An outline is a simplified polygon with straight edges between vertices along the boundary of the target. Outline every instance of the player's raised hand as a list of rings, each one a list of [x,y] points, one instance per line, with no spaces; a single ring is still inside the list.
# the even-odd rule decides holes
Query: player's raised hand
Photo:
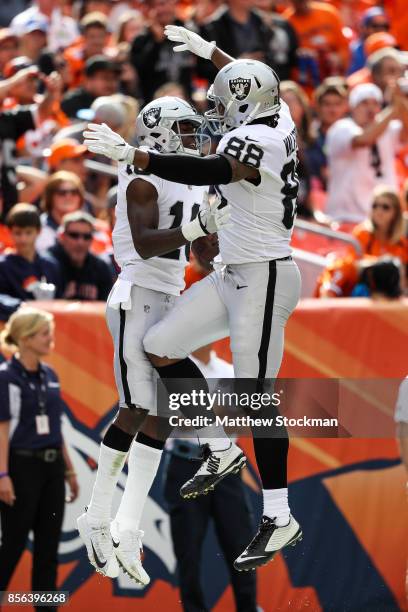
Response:
[[[199,35],[192,31],[180,26],[171,25],[167,25],[164,30],[164,33],[169,40],[180,43],[182,43],[174,47],[174,52],[190,51],[196,55],[205,59],[210,59],[216,46],[215,42],[209,42],[205,40]]]
[[[103,155],[113,160],[127,163],[133,166],[135,148],[128,144],[124,139],[105,124],[97,124],[89,123],[87,129],[83,132],[84,140],[84,145],[93,153]]]

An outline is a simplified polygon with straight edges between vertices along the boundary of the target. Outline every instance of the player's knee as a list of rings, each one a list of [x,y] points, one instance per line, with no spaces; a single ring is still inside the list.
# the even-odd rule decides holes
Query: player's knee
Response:
[[[144,349],[153,366],[160,367],[172,364],[185,358],[188,353],[186,353],[177,346],[177,339],[174,334],[170,335],[163,325],[157,324],[148,330],[143,340]]]
[[[141,426],[148,414],[148,411],[140,407],[129,409],[131,408],[120,408],[114,421],[114,424],[120,429],[126,433],[131,435],[135,435]]]

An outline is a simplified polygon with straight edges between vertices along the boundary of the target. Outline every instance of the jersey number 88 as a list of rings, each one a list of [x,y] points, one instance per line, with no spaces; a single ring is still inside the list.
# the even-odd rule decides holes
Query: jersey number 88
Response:
[[[224,153],[235,158],[240,162],[244,164],[259,168],[261,160],[265,152],[260,147],[255,144],[246,142],[236,137],[232,137],[228,142],[224,150]]]

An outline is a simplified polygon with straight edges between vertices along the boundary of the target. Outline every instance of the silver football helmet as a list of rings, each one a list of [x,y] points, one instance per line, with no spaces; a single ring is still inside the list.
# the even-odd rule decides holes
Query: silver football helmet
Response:
[[[139,114],[136,121],[136,138],[139,146],[144,145],[164,153],[177,152],[183,152],[198,155],[203,154],[204,146],[210,142],[210,137],[203,133],[205,126],[205,119],[186,101],[177,97],[165,96],[154,100],[146,105]],[[188,122],[192,124],[192,131],[187,133],[179,126],[183,122]],[[190,140],[193,146],[187,146],[183,145],[183,140]]]
[[[238,127],[249,123],[255,119],[271,116],[277,113],[280,109],[280,81],[273,69],[259,61],[247,59],[241,59],[232,62],[223,67],[218,73],[207,94],[207,98],[214,103],[214,108],[204,113],[214,134],[222,134]]]

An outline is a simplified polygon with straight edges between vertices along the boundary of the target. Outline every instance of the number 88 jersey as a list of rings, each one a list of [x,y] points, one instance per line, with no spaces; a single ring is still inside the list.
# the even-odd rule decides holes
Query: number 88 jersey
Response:
[[[275,128],[262,124],[255,124],[243,126],[228,132],[218,144],[217,153],[225,153],[248,165],[253,166],[259,170],[260,178],[254,182],[244,180],[216,187],[220,196],[230,203],[232,209],[231,226],[224,229],[219,233],[219,243],[220,253],[223,263],[231,264],[270,260],[285,257],[291,254],[290,242],[296,210],[296,204],[299,181],[296,173],[297,157],[296,129],[286,104],[282,100],[282,105]]]

